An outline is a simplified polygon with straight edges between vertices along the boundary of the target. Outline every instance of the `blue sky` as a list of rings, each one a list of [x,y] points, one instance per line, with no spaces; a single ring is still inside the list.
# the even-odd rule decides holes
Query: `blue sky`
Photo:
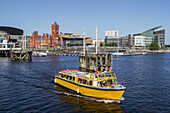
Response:
[[[83,35],[83,27],[85,28],[86,36],[90,36],[95,38],[95,34],[96,24],[98,27],[98,34],[100,39],[104,39],[105,31],[108,30],[119,30],[119,36],[124,36],[130,34],[142,32],[151,28],[156,27],[161,25],[164,26],[160,29],[166,29],[166,44],[170,44],[170,32],[169,34],[170,26],[170,0],[0,0],[1,4],[0,7],[0,26],[10,26],[20,28],[24,30],[27,35],[31,35],[34,30],[38,30],[39,34],[46,33],[51,33],[51,25],[56,20],[60,27],[60,32],[71,32],[75,34]]]

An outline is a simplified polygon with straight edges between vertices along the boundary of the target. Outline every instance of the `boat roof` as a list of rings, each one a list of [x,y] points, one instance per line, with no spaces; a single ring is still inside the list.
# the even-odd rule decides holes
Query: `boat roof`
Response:
[[[63,73],[68,74],[73,76],[85,78],[90,78],[90,73],[88,72],[84,72],[76,70],[64,70],[59,72]]]
[[[101,75],[99,74],[109,73],[113,71],[104,71],[105,72],[98,71],[94,73],[85,72],[77,70],[64,70],[59,72],[66,74],[67,74],[78,77],[86,78],[90,78],[90,74]],[[113,73],[114,73],[115,72],[113,72]]]

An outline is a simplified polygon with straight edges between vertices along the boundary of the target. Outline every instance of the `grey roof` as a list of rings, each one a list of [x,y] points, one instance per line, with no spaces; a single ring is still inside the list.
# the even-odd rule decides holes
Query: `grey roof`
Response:
[[[57,25],[57,24],[55,20],[54,24]]]
[[[23,30],[18,28],[11,27],[5,26],[0,26],[0,30],[3,31],[4,31],[11,35],[23,35]]]
[[[161,26],[157,26],[159,27],[155,27],[151,29],[147,30],[141,33],[149,32],[148,31],[157,29],[163,27]]]
[[[37,32],[35,30],[32,35],[37,35]]]
[[[134,34],[134,36],[143,34],[143,33],[153,30],[163,27],[161,26],[157,26],[159,27],[155,27],[150,29],[143,32]]]
[[[46,38],[46,36],[45,35],[41,36],[40,35],[35,38]],[[51,38],[52,38],[51,34],[50,36],[47,36]]]
[[[4,31],[0,30],[0,33],[6,33],[8,32]]]
[[[38,36],[35,38],[47,38],[44,36]]]

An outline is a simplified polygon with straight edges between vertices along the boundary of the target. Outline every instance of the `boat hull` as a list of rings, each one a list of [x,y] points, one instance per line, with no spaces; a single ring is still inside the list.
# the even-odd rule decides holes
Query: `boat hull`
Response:
[[[121,90],[105,89],[92,87],[86,86],[79,84],[75,83],[59,78],[56,77],[54,81],[54,82],[58,84],[74,91],[83,95],[93,97],[102,99],[106,99],[120,101],[120,100],[122,96],[125,91],[125,89]]]

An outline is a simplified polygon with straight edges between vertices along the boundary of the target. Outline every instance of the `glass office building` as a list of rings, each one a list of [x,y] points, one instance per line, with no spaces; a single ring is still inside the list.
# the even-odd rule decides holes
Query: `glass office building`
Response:
[[[160,48],[164,48],[165,46],[165,30],[155,31],[157,29],[162,27],[163,26],[159,26],[148,30],[141,33],[130,35],[129,36],[129,47],[148,47],[152,42],[157,42],[159,44]],[[140,36],[142,37],[140,38],[144,38],[140,40],[144,41],[140,43],[143,43],[139,46],[139,44],[137,45],[138,44],[133,42],[137,42],[137,38],[135,37]]]

